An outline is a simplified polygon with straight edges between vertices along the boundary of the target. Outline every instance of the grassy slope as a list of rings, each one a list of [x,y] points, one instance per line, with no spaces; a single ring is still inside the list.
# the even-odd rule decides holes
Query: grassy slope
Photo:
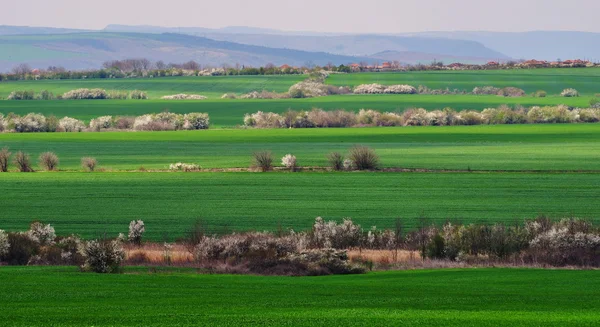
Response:
[[[441,224],[448,219],[466,222],[480,222],[518,221],[544,214],[554,217],[574,216],[599,219],[600,209],[596,204],[600,193],[600,174],[540,174],[506,173],[485,174],[453,173],[443,174],[421,173],[153,173],[41,173],[28,174],[9,173],[0,175],[0,183],[3,191],[0,200],[0,230],[25,230],[32,220],[39,219],[54,225],[59,234],[77,233],[87,238],[97,236],[104,232],[115,236],[120,232],[126,233],[129,220],[144,219],[147,227],[147,237],[157,240],[167,237],[173,239],[182,236],[197,218],[203,219],[211,231],[222,232],[226,230],[275,230],[279,227],[307,230],[317,216],[340,220],[345,217],[351,217],[364,226],[392,227],[396,217],[403,217],[405,225],[410,228],[417,226],[417,219],[421,214]]]
[[[328,78],[327,83],[334,85],[354,86],[362,84],[376,83],[385,84],[408,84],[416,86],[423,85],[436,89],[441,88],[457,89],[470,91],[476,86],[492,86],[501,87],[512,86],[521,88],[529,93],[544,89],[549,94],[558,95],[564,88],[575,88],[582,94],[590,96],[600,92],[600,87],[597,82],[600,75],[600,68],[584,68],[582,69],[550,69],[487,71],[451,71],[429,72],[383,73],[366,73],[333,75]]]
[[[219,98],[225,93],[246,93],[256,90],[264,90],[280,92],[286,92],[290,86],[304,79],[306,76],[294,75],[287,75],[283,76],[236,76],[214,77],[177,77],[155,78],[111,79],[67,80],[16,81],[0,83],[0,96],[5,98],[14,90],[33,90],[37,92],[47,89],[57,95],[78,88],[102,88],[108,90],[143,90],[152,98],[180,93],[199,94],[214,98]]]
[[[234,126],[243,124],[243,118],[245,114],[260,111],[284,112],[291,108],[309,110],[313,108],[322,108],[327,110],[344,109],[357,111],[364,108],[375,109],[382,111],[402,111],[406,109],[420,107],[433,110],[448,107],[458,110],[469,109],[479,110],[506,104],[513,106],[518,104],[526,106],[564,104],[577,107],[588,107],[590,98],[583,97],[575,98],[550,97],[546,98],[507,98],[495,96],[472,96],[438,95],[434,96],[422,95],[347,95],[305,99],[284,99],[270,100],[252,99],[224,100],[218,99],[198,101],[138,100],[84,100],[62,101],[0,101],[0,113],[6,114],[12,112],[22,115],[32,112],[37,112],[49,115],[74,117],[88,121],[93,118],[105,115],[140,115],[148,113],[156,113],[166,110],[177,113],[198,112],[204,112],[209,113],[213,127]]]
[[[0,316],[7,326],[29,326],[33,325],[72,326],[90,325],[99,326],[187,326],[191,325],[248,326],[363,326],[367,325],[394,326],[589,326],[596,324],[600,317],[597,309],[600,304],[600,280],[596,271],[493,269],[382,272],[365,275],[295,278],[279,277],[179,274],[148,274],[139,269],[140,274],[102,275],[77,273],[75,268],[37,267],[8,267],[0,269],[0,278],[3,282],[0,300],[3,306]]]
[[[288,153],[296,155],[301,166],[326,166],[326,154],[333,151],[346,152],[353,144],[365,144],[374,148],[380,155],[384,166],[414,168],[474,170],[600,170],[600,124],[578,124],[568,125],[557,124],[553,125],[512,125],[433,127],[363,128],[329,129],[221,130],[162,132],[136,132],[0,134],[0,147],[9,147],[14,153],[19,150],[30,153],[34,161],[42,151],[55,151],[61,160],[60,168],[68,170],[79,169],[81,156],[95,156],[103,168],[120,170],[144,168],[166,169],[170,163],[181,161],[197,163],[206,168],[249,167],[252,152],[258,150],[273,150],[277,166],[281,157]]]

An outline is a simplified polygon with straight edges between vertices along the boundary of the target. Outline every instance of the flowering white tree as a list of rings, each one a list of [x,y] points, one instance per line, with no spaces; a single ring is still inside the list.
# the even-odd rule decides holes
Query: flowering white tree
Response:
[[[297,160],[295,156],[291,154],[288,154],[283,157],[282,158],[282,165],[291,170],[292,171],[294,171],[296,169],[297,165]]]
[[[129,232],[128,237],[129,241],[135,244],[141,244],[142,237],[145,231],[144,221],[140,220],[134,220],[130,222],[129,228]]]
[[[30,229],[31,230],[27,231],[27,236],[32,240],[41,245],[53,245],[56,237],[55,230],[50,224],[45,225],[39,222],[34,222],[30,225]]]
[[[82,269],[89,270],[99,273],[110,273],[118,271],[121,264],[125,258],[125,252],[120,241],[118,239],[110,241],[100,241],[94,240],[83,243],[79,251],[86,261]]]
[[[8,253],[10,246],[8,239],[8,235],[7,234],[4,230],[0,230],[0,258],[4,256]]]

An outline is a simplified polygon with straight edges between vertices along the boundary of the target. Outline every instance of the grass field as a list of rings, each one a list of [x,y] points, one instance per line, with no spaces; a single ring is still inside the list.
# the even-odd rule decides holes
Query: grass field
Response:
[[[423,85],[433,89],[443,89],[447,88],[471,91],[478,86],[487,86],[504,87],[511,86],[521,88],[529,94],[538,90],[545,90],[550,95],[558,95],[564,88],[575,88],[582,94],[590,96],[600,92],[600,86],[597,81],[600,76],[600,68],[581,68],[577,69],[543,69],[468,71],[433,71],[397,73],[363,73],[331,75],[326,82],[333,85],[348,86],[356,86],[362,84],[378,83],[386,85],[396,84]]]
[[[306,76],[298,75],[286,75],[280,76],[275,75],[271,76],[236,76],[184,77],[144,78],[120,79],[60,80],[18,81],[0,82],[0,97],[6,98],[14,90],[33,90],[37,92],[44,90],[50,91],[57,95],[79,88],[100,88],[108,90],[141,90],[147,92],[148,96],[152,98],[180,93],[199,94],[212,98],[219,98],[225,93],[246,93],[263,90],[281,92],[287,92],[290,86],[306,78]]]
[[[66,170],[80,170],[80,157],[91,156],[98,158],[101,167],[117,170],[136,170],[142,166],[148,169],[167,169],[169,164],[180,161],[199,164],[204,168],[236,168],[249,167],[253,150],[273,150],[276,166],[280,164],[279,158],[288,153],[296,155],[301,166],[327,166],[326,155],[334,150],[344,153],[355,144],[364,144],[372,147],[379,153],[384,167],[424,168],[428,169],[479,170],[569,170],[600,171],[600,124],[555,124],[551,125],[515,125],[427,127],[366,128],[317,129],[227,130],[222,129],[202,131],[150,132],[57,133],[0,134],[0,147],[9,147],[13,153],[20,150],[30,153],[35,161],[41,152],[55,151],[61,160],[60,168]]]
[[[243,118],[245,114],[259,111],[284,112],[290,109],[303,110],[309,110],[313,108],[321,108],[326,110],[343,109],[358,111],[360,109],[374,109],[382,111],[403,111],[410,108],[442,109],[448,107],[458,110],[469,109],[481,110],[485,108],[496,107],[506,104],[511,106],[520,105],[528,107],[538,105],[542,106],[564,104],[575,107],[589,107],[590,97],[570,98],[553,97],[543,98],[507,98],[494,96],[420,95],[344,95],[305,99],[257,99],[182,101],[154,100],[95,100],[47,101],[0,101],[0,113],[6,114],[12,112],[21,115],[33,112],[60,117],[68,116],[88,121],[93,118],[105,115],[140,115],[150,113],[157,113],[166,110],[177,113],[200,112],[207,112],[210,116],[212,127],[230,127],[243,124]]]
[[[594,326],[600,319],[600,280],[597,271],[514,269],[488,269],[378,272],[365,275],[298,278],[218,275],[201,275],[189,273],[148,274],[144,268],[126,268],[133,274],[101,275],[78,273],[76,268],[50,267],[3,267],[0,271],[0,278],[3,282],[0,292],[0,318],[5,326],[30,326],[34,325],[55,326],[177,326],[200,325],[223,326],[369,326]]]
[[[303,230],[310,228],[316,216],[339,220],[348,216],[366,227],[392,228],[396,217],[402,217],[407,228],[417,227],[418,217],[424,216],[439,224],[449,219],[464,222],[518,222],[544,214],[557,218],[572,216],[597,220],[600,216],[597,200],[600,196],[600,174],[451,173],[166,173],[0,173],[1,194],[0,200],[0,228],[7,230],[26,230],[30,222],[37,219],[53,224],[60,235],[77,233],[86,238],[97,237],[105,231],[114,237],[120,232],[126,233],[129,221],[140,218],[146,222],[146,238],[160,240],[165,237],[172,240],[182,236],[197,218],[204,220],[211,232],[223,232],[227,230],[275,230],[279,227]]]

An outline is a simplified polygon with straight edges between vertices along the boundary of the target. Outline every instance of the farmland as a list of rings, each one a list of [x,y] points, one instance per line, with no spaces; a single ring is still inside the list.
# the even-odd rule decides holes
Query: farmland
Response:
[[[201,94],[213,98],[219,98],[225,93],[247,93],[257,90],[265,90],[279,92],[286,92],[290,86],[304,79],[303,75],[276,75],[274,76],[221,76],[199,77],[172,77],[150,78],[116,79],[61,80],[20,81],[0,83],[0,97],[6,98],[13,90],[33,90],[37,92],[44,90],[50,91],[58,95],[74,89],[83,88],[100,88],[110,90],[123,90],[127,91],[138,90],[144,91],[152,98],[181,93]]]
[[[96,237],[105,232],[114,236],[121,232],[126,233],[129,221],[143,218],[147,227],[147,238],[157,240],[179,238],[198,219],[202,219],[212,232],[222,233],[229,230],[275,230],[279,228],[301,230],[309,229],[316,216],[339,220],[348,216],[364,226],[392,227],[396,217],[402,217],[408,229],[414,229],[421,215],[439,224],[449,220],[468,222],[518,222],[544,214],[557,218],[572,216],[597,219],[600,215],[596,200],[600,195],[600,174],[462,173],[163,173],[138,173],[39,173],[29,174],[9,173],[0,175],[3,195],[0,199],[0,226],[8,230],[25,230],[30,222],[37,219],[50,223],[62,234],[77,233],[87,238]]]
[[[196,163],[205,168],[247,168],[250,164],[252,152],[259,150],[271,150],[277,159],[288,153],[296,155],[301,166],[327,166],[326,155],[333,151],[345,152],[356,143],[370,146],[379,153],[384,167],[466,170],[547,170],[600,171],[600,124],[553,124],[549,125],[515,125],[424,127],[309,129],[249,129],[161,132],[46,133],[0,133],[0,146],[7,146],[13,151],[24,150],[36,158],[43,151],[55,151],[61,160],[60,170],[80,170],[80,157],[91,156],[98,158],[101,167],[111,170],[136,170],[142,166],[147,169],[167,169],[169,164],[180,161]]]
[[[321,108],[325,110],[345,109],[357,111],[362,108],[383,111],[403,111],[410,108],[441,109],[448,107],[458,110],[469,109],[479,110],[504,105],[542,106],[563,104],[575,107],[585,107],[589,106],[590,97],[568,98],[555,97],[541,98],[526,97],[520,98],[507,98],[496,96],[451,95],[338,95],[318,98],[298,99],[240,99],[232,100],[212,99],[196,101],[191,100],[181,101],[157,100],[74,100],[30,101],[0,101],[0,113],[7,114],[11,112],[22,115],[32,112],[61,117],[67,116],[88,121],[93,118],[106,115],[136,116],[151,113],[158,113],[166,110],[176,113],[205,112],[209,114],[212,128],[237,126],[243,124],[243,118],[245,114],[260,111],[276,112],[281,113],[290,109],[301,110],[309,110],[313,108]]]
[[[362,84],[378,83],[386,85],[399,84],[407,84],[415,86],[423,85],[433,89],[442,89],[449,88],[470,91],[475,87],[487,86],[504,87],[512,86],[520,88],[529,93],[544,89],[550,95],[558,95],[564,88],[574,88],[584,95],[590,96],[600,92],[600,87],[597,80],[600,76],[600,69],[592,69],[583,68],[579,69],[540,69],[465,71],[433,71],[398,73],[364,73],[331,75],[326,82],[333,85],[356,86]]]
[[[139,326],[234,325],[279,326],[283,325],[306,326],[354,326],[365,325],[396,326],[400,323],[407,326],[463,326],[467,325],[488,326],[593,326],[600,318],[597,309],[600,304],[598,272],[590,271],[518,269],[489,269],[379,272],[366,275],[300,278],[185,274],[180,273],[148,274],[145,269],[128,268],[130,274],[114,275],[81,274],[74,268],[48,267],[0,268],[0,278],[3,282],[0,300],[3,305],[0,316],[7,326],[26,326],[37,325],[70,326],[88,325],[101,326]]]

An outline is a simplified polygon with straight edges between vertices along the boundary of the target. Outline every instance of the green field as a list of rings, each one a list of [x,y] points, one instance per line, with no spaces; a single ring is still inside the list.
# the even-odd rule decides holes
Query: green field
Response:
[[[155,99],[161,96],[181,93],[194,94],[200,94],[212,98],[219,98],[225,93],[235,93],[240,94],[263,90],[279,92],[287,92],[290,86],[306,78],[306,76],[298,75],[273,75],[269,76],[247,76],[173,77],[149,78],[114,79],[65,80],[16,81],[0,82],[0,97],[6,98],[14,90],[33,90],[37,92],[47,90],[59,95],[71,90],[81,88],[100,88],[108,90],[141,90],[147,92],[148,96]]]
[[[423,85],[433,89],[443,89],[447,88],[472,91],[474,87],[488,86],[503,87],[511,86],[521,88],[529,94],[538,90],[545,90],[550,95],[558,95],[564,88],[574,88],[584,95],[593,95],[600,92],[598,81],[600,77],[600,68],[580,68],[576,69],[539,69],[505,70],[463,71],[434,71],[391,73],[371,73],[339,74],[331,75],[326,82],[333,85],[348,86],[356,86],[362,84],[378,83],[386,85],[399,84],[407,84],[415,86]]]
[[[196,219],[203,219],[209,230],[220,233],[229,230],[275,230],[279,227],[300,230],[309,229],[316,216],[339,220],[349,216],[365,227],[392,228],[397,217],[402,217],[407,228],[417,228],[418,216],[424,216],[439,224],[447,220],[465,222],[518,222],[544,214],[557,218],[573,216],[597,220],[600,216],[597,200],[600,196],[600,174],[572,173],[568,174],[484,173],[140,173],[0,173],[1,194],[0,201],[0,228],[7,230],[26,230],[31,221],[38,219],[55,226],[58,234],[78,233],[84,238],[97,237],[105,232],[112,236],[127,232],[128,224],[132,219],[142,219],[146,224],[145,238],[159,240],[165,237],[171,240],[183,236]]]
[[[290,109],[301,110],[309,110],[313,108],[321,108],[327,110],[342,109],[358,111],[360,109],[374,109],[382,111],[403,111],[409,108],[442,109],[448,107],[458,110],[469,109],[480,110],[492,107],[498,107],[505,104],[512,106],[521,105],[528,107],[538,105],[542,106],[564,104],[575,107],[588,107],[590,99],[586,97],[574,98],[549,97],[545,98],[507,98],[495,96],[418,95],[346,95],[304,99],[253,99],[185,101],[153,100],[82,100],[60,101],[0,101],[0,113],[6,114],[11,112],[21,115],[33,112],[60,117],[68,116],[88,121],[93,118],[105,115],[135,116],[150,113],[157,113],[166,110],[177,113],[200,112],[209,113],[212,127],[231,127],[243,124],[243,118],[245,114],[260,111],[277,112],[281,113]]]
[[[236,326],[467,326],[595,326],[600,319],[600,279],[596,271],[516,269],[487,269],[379,272],[365,275],[314,277],[301,278],[217,275],[201,275],[190,273],[148,274],[141,268],[127,268],[135,274],[103,275],[79,273],[76,268],[48,267],[3,267],[0,271],[0,278],[3,282],[0,292],[0,318],[5,326],[187,326],[191,325]]]
[[[142,166],[148,169],[166,169],[170,163],[180,162],[196,163],[205,168],[236,168],[249,167],[252,153],[257,150],[272,150],[278,166],[281,157],[288,153],[296,155],[301,166],[327,166],[326,155],[334,150],[344,153],[355,144],[369,145],[379,153],[384,167],[424,168],[428,169],[479,170],[571,170],[600,171],[600,124],[553,124],[549,125],[514,125],[426,127],[360,128],[320,129],[277,129],[265,130],[249,129],[161,132],[50,133],[0,134],[0,147],[9,147],[13,153],[20,150],[30,153],[35,161],[41,152],[55,151],[61,159],[60,170],[80,170],[80,157],[91,156],[98,158],[101,167],[111,170],[136,170]]]

